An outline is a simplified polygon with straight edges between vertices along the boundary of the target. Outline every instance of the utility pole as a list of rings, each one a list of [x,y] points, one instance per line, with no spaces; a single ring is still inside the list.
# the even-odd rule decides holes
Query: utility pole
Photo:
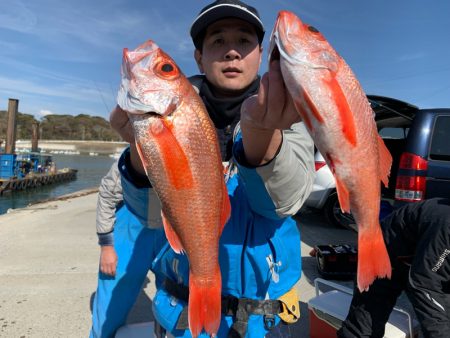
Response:
[[[31,148],[31,152],[38,152],[38,141],[40,136],[39,135],[39,123],[37,122],[33,122],[32,127],[32,131]]]
[[[8,154],[13,154],[15,150],[16,132],[16,118],[18,110],[18,106],[19,100],[10,98],[9,100],[8,109],[8,116],[7,131],[5,147],[5,153]]]

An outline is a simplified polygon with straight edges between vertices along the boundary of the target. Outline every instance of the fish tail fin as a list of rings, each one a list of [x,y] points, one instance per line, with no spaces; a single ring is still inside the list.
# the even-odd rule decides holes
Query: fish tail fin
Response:
[[[359,291],[367,291],[372,283],[376,278],[391,278],[391,274],[392,270],[390,260],[380,228],[379,224],[375,229],[375,231],[365,231],[360,226],[358,236],[358,260],[357,283]]]
[[[206,280],[196,277],[191,271],[189,282],[189,327],[193,337],[197,337],[204,328],[207,333],[212,336],[216,335],[220,325],[221,319],[221,275],[219,267],[217,267],[217,271]]]

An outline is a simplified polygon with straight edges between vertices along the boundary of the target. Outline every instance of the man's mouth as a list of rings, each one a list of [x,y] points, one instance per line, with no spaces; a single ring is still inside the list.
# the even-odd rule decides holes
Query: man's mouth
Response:
[[[225,73],[230,72],[237,73],[241,73],[241,70],[239,68],[233,67],[228,67],[224,69],[223,72]]]
[[[226,76],[236,76],[243,72],[238,68],[232,67],[228,67],[223,70],[223,74]]]

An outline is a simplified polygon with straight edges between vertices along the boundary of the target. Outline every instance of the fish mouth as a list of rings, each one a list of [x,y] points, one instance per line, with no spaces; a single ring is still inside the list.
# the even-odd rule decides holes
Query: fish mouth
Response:
[[[163,118],[163,116],[162,115],[157,113],[158,112],[148,111],[147,113],[146,111],[144,115],[147,117],[159,118]]]
[[[164,116],[156,112],[151,111],[147,111],[147,112],[142,111],[140,114],[135,114],[129,113],[128,115],[130,120],[133,121],[140,121],[149,120],[162,119],[165,117]]]

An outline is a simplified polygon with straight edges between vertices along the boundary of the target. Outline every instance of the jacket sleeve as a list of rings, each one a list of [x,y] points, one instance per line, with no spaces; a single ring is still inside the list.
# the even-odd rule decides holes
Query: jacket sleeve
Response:
[[[101,245],[113,245],[113,232],[115,220],[115,213],[118,206],[123,202],[123,198],[121,180],[117,162],[115,162],[110,169],[107,175],[102,178],[99,190],[97,203],[96,220],[96,228],[100,246]]]
[[[128,210],[132,215],[142,226],[154,229],[162,227],[161,207],[161,203],[155,191],[152,187],[147,177],[147,176],[136,173],[131,166],[129,149],[126,149],[120,158],[118,164],[118,169],[120,176],[124,204]]]
[[[277,219],[293,215],[298,212],[311,191],[315,175],[314,164],[314,144],[303,123],[298,123],[293,125],[291,129],[283,131],[283,141],[278,153],[272,161],[260,167],[250,167],[245,165],[245,157],[241,138],[237,139],[233,151],[238,167],[239,176],[244,180],[248,195],[249,203],[253,211],[268,218]]]

